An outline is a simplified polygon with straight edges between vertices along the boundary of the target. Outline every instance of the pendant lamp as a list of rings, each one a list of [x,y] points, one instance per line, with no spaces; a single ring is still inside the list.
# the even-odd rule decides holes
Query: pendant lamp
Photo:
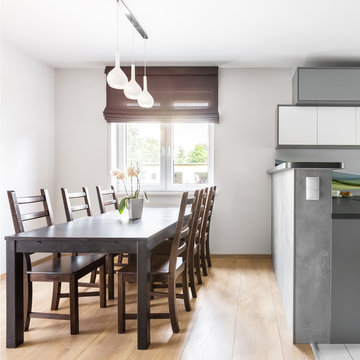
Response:
[[[109,86],[115,89],[124,89],[127,83],[128,83],[128,79],[126,75],[123,71],[120,66],[120,61],[119,40],[119,5],[117,2],[117,29],[116,44],[116,48],[115,67],[108,73],[107,78],[107,82]]]
[[[143,90],[140,95],[137,101],[140,107],[147,108],[152,108],[154,104],[154,100],[151,94],[148,92],[147,87],[146,65],[146,40],[144,40],[144,67],[143,86]]]
[[[129,82],[127,84],[124,89],[124,93],[127,98],[133,100],[137,100],[139,97],[142,91],[140,85],[136,82],[135,75],[134,53],[134,30],[133,28],[132,35],[132,55],[131,74],[131,78]]]

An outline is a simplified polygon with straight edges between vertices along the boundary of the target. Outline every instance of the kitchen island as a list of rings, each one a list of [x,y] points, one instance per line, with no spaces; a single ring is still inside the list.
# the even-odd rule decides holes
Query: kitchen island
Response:
[[[282,298],[289,327],[294,343],[360,343],[360,314],[359,310],[360,298],[360,226],[360,202],[353,199],[331,199],[332,170],[344,168],[342,163],[316,163],[312,162],[296,163],[283,163],[268,171],[272,178],[272,247],[273,263]]]

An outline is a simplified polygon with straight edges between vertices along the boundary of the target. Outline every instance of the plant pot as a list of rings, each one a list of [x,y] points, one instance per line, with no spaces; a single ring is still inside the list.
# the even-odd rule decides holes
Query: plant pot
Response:
[[[135,198],[137,199],[132,198],[127,200],[127,204],[129,219],[139,219],[143,216],[142,215],[144,203],[144,199],[142,198]]]

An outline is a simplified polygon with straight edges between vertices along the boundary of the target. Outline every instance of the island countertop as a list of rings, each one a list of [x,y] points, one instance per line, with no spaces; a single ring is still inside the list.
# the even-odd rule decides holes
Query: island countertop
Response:
[[[333,198],[332,203],[332,218],[335,219],[360,219],[360,196],[351,196],[353,197],[343,198]]]
[[[272,174],[276,172],[292,169],[343,169],[344,167],[344,163],[340,162],[284,162],[267,171],[268,174]]]

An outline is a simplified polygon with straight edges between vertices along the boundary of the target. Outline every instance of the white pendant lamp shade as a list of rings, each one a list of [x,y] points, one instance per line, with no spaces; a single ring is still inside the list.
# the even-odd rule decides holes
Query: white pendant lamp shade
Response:
[[[145,76],[143,76],[143,90],[140,95],[137,101],[138,101],[139,106],[145,108],[151,108],[154,104],[154,100],[150,93],[148,92],[147,87],[147,77]]]
[[[124,89],[124,93],[127,98],[133,100],[137,100],[142,92],[141,88],[135,79],[135,66],[133,63],[131,66],[131,79],[127,84]]]
[[[116,55],[115,67],[108,73],[107,78],[107,82],[109,86],[115,89],[124,89],[128,82],[128,79],[126,75],[123,71],[120,66],[120,61],[119,50],[118,52],[117,50]]]

